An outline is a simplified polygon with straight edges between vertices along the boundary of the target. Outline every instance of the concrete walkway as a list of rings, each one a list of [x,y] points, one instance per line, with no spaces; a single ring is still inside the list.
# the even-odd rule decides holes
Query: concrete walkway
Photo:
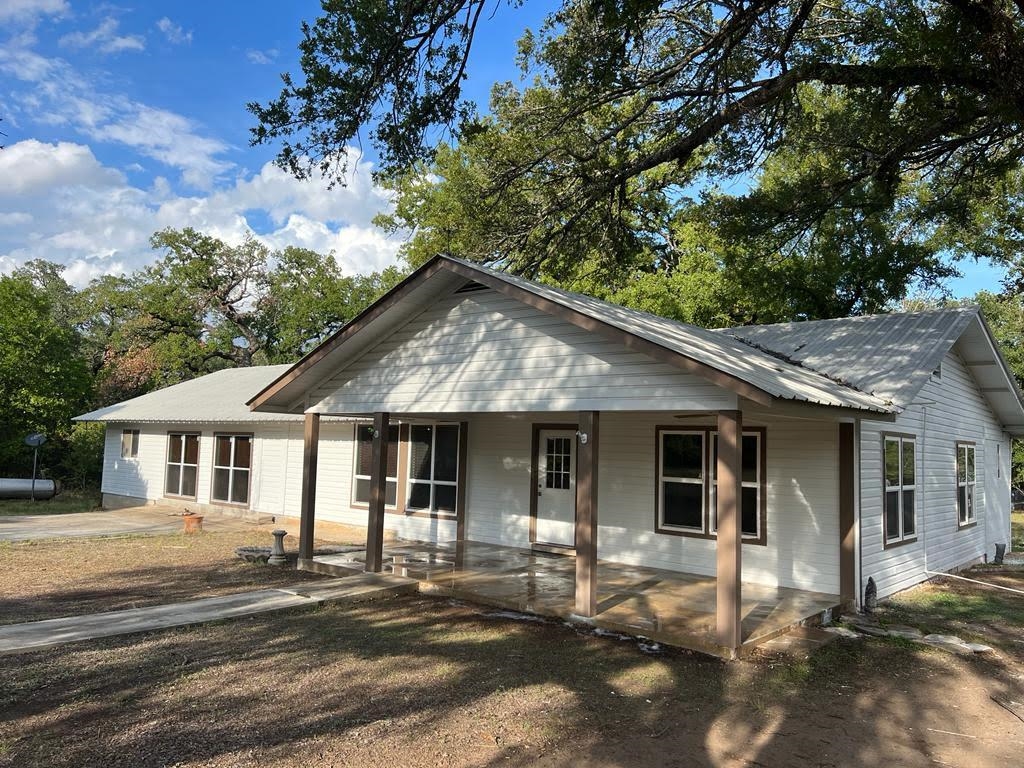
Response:
[[[0,626],[0,654],[26,652],[69,643],[252,615],[277,610],[317,606],[327,603],[352,603],[416,592],[418,588],[417,580],[398,576],[352,572],[352,576],[282,588],[263,590],[157,606]]]
[[[122,535],[146,535],[181,532],[184,524],[180,515],[184,508],[174,508],[166,506],[147,506],[129,509],[56,515],[0,516],[0,541],[19,541],[50,538],[87,537]],[[255,524],[241,519],[219,514],[205,515],[202,528],[209,531],[251,529]]]

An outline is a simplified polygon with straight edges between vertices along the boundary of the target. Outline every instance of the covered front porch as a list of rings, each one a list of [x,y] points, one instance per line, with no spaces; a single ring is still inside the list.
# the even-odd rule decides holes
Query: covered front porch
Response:
[[[597,560],[597,601],[595,613],[586,619],[589,624],[606,630],[644,636],[656,642],[722,656],[740,655],[806,621],[816,622],[824,612],[836,609],[841,603],[840,595],[744,583],[740,605],[742,644],[738,649],[723,648],[716,637],[716,579],[712,577]],[[471,541],[430,543],[401,541],[383,545],[382,571],[420,581],[420,591],[548,617],[582,619],[576,612],[576,561],[570,556]],[[363,550],[314,558],[305,567],[335,574],[366,569],[367,552]]]

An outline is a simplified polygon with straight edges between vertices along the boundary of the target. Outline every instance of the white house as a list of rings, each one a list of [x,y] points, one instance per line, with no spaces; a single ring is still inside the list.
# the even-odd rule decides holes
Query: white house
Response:
[[[164,499],[235,509],[248,514],[300,516],[303,564],[310,565],[314,519],[369,525],[366,565],[370,571],[386,566],[381,544],[384,529],[408,540],[475,542],[575,555],[575,613],[597,614],[597,560],[717,577],[716,640],[723,649],[739,648],[743,583],[833,594],[837,603],[860,603],[870,577],[882,598],[941,572],[967,566],[1010,541],[1010,437],[1024,433],[1023,399],[978,309],[966,308],[708,331],[444,257],[436,257],[295,365],[223,371],[78,417],[108,423],[103,486],[105,504],[133,504]]]

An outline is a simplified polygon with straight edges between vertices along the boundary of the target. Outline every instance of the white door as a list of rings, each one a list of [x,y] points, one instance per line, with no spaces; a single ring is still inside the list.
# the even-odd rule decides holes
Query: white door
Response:
[[[537,464],[538,470],[536,542],[571,547],[575,544],[576,497],[576,430],[541,430],[539,434]]]

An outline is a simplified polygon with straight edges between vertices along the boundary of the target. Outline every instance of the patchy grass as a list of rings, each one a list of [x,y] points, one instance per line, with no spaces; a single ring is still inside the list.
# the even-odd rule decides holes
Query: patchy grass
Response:
[[[1011,549],[1016,552],[1024,551],[1024,511],[1013,511],[1011,514],[1011,536],[1012,544]]]
[[[268,531],[255,527],[248,529],[187,535],[181,533],[151,536],[127,536],[85,539],[39,540],[20,542],[0,542],[0,624],[28,621],[150,605],[284,585],[320,577],[288,568],[248,564],[236,557],[233,549],[243,545],[271,545],[273,538]],[[286,537],[286,549],[298,548],[297,537]]]
[[[101,508],[101,495],[97,492],[83,492],[67,491],[59,494],[53,499],[32,501],[33,500],[9,499],[0,500],[0,516],[45,515],[57,515],[96,511]]]

